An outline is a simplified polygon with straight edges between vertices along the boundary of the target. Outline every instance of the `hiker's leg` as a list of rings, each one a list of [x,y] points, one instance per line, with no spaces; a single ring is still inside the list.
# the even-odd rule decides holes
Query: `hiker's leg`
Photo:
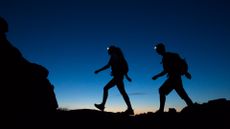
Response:
[[[161,88],[159,89],[160,101],[160,105],[159,110],[160,112],[164,112],[164,108],[166,99],[166,95],[162,92]]]
[[[172,84],[170,79],[167,79],[159,89],[160,101],[160,105],[159,110],[160,112],[164,112],[165,103],[166,99],[166,95],[168,95],[173,89]]]
[[[128,109],[132,109],[131,103],[128,95],[125,90],[123,80],[123,78],[118,78],[117,81],[117,85],[118,89],[120,92],[128,108]]]
[[[179,96],[185,101],[188,106],[192,105],[193,103],[189,96],[188,95],[183,87],[182,81],[180,77],[180,80],[178,80],[177,85],[175,89]]]
[[[188,106],[193,105],[193,103],[189,96],[188,95],[185,91],[183,87],[182,88],[181,87],[179,91],[177,91],[177,92],[180,97],[185,101]]]
[[[115,82],[114,78],[109,82],[107,83],[103,90],[103,99],[101,104],[104,106],[108,97],[108,90],[114,86],[115,86]]]

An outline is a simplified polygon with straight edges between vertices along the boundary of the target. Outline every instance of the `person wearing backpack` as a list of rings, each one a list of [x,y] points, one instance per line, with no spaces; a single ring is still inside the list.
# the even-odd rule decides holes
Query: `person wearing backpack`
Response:
[[[159,73],[152,77],[153,80],[155,80],[158,78],[167,74],[167,79],[159,89],[160,99],[160,106],[158,111],[156,111],[160,113],[164,112],[164,108],[166,99],[166,95],[168,95],[174,88],[177,93],[186,103],[189,106],[193,105],[193,103],[189,96],[187,94],[184,88],[183,87],[182,79],[181,76],[184,75],[189,79],[191,79],[191,75],[188,71],[188,67],[186,61],[180,57],[177,53],[167,52],[166,53],[165,45],[162,43],[158,43],[154,48],[158,54],[162,56],[162,62],[161,62],[163,66],[163,71]]]
[[[102,111],[104,111],[106,101],[108,96],[108,92],[110,88],[114,87],[116,85],[122,96],[123,97],[128,108],[127,109],[124,113],[130,115],[134,115],[134,112],[129,98],[128,95],[125,90],[124,84],[123,80],[125,76],[128,81],[131,81],[131,79],[128,75],[128,65],[126,60],[122,53],[121,49],[113,45],[107,48],[110,59],[108,63],[103,67],[95,71],[95,74],[99,73],[99,72],[109,68],[111,67],[112,72],[111,73],[111,74],[113,77],[106,85],[104,88],[103,93],[103,99],[101,104],[94,104],[95,107]]]

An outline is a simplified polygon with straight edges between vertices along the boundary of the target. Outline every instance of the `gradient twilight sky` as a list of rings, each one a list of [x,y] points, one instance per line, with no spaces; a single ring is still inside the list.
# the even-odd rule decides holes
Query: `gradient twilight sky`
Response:
[[[125,80],[126,90],[130,97],[135,113],[152,112],[158,109],[159,105],[159,100],[158,89],[166,78],[165,76],[154,81],[150,78],[162,70],[161,62],[161,58],[153,49],[154,44],[158,42],[164,42],[168,51],[172,51],[180,53],[182,57],[185,57],[189,64],[189,69],[193,77],[191,81],[183,77],[184,87],[187,92],[194,102],[203,103],[211,99],[224,98],[230,99],[230,68],[229,70],[230,62],[230,2],[227,0],[5,0],[0,2],[0,16],[4,17],[9,23],[9,31],[7,34],[9,41],[20,50],[26,59],[44,66],[50,71],[49,78],[51,82],[55,87],[56,96],[60,107],[72,109],[81,109],[85,108],[94,109],[93,103],[100,103],[102,99],[102,91],[104,86],[111,78],[109,69],[96,75],[94,73],[95,70],[105,65],[109,59],[106,49],[106,47],[112,44],[118,46],[122,49],[131,69],[129,73],[133,80],[131,83]],[[105,110],[114,112],[118,111],[122,111],[126,109],[124,101],[116,87],[109,90],[109,95]],[[166,97],[166,112],[170,106],[179,110],[186,106],[183,100],[174,91]]]

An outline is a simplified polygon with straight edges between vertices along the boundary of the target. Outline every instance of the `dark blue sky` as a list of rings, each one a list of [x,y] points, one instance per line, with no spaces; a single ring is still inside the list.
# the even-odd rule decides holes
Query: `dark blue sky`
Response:
[[[125,80],[126,88],[136,113],[154,111],[159,107],[159,102],[158,89],[165,79],[164,77],[155,81],[151,80],[151,77],[162,70],[160,62],[162,58],[153,51],[153,45],[159,42],[165,42],[167,50],[180,53],[182,57],[185,57],[189,64],[189,69],[193,76],[192,80],[183,79],[185,88],[191,98],[196,102],[201,103],[213,99],[222,97],[230,99],[230,77],[229,79],[230,68],[229,52],[230,46],[230,3],[226,0],[131,0],[57,0],[9,0],[0,2],[0,16],[3,16],[9,23],[9,31],[7,35],[12,44],[18,48],[28,60],[38,63],[46,67],[50,71],[49,78],[55,87],[55,91],[60,107],[73,109],[90,108],[94,108],[92,104],[101,102],[103,86],[112,78],[109,75],[110,69],[95,75],[93,72],[108,62],[109,57],[105,48],[112,44],[120,47],[126,57],[130,67],[130,75],[134,81],[130,83]],[[116,88],[110,90],[106,111],[123,111],[126,107],[124,101]],[[174,91],[167,96],[166,107],[175,107],[179,110],[185,106],[185,104]]]

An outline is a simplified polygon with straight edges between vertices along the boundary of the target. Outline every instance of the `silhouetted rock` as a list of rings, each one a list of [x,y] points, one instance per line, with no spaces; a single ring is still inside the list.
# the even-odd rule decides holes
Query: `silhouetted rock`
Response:
[[[1,86],[0,95],[0,100],[1,104],[0,109],[0,113],[6,115],[1,115],[5,120],[7,116],[10,120],[16,119],[16,117],[23,116],[24,118],[28,117],[28,119],[34,118],[38,116],[45,115],[56,111],[58,104],[55,95],[54,91],[54,87],[47,78],[49,73],[47,69],[41,65],[31,62],[24,58],[21,52],[9,42],[5,34],[7,29],[2,29],[8,27],[7,23],[4,19],[0,17],[0,76],[0,88]]]
[[[41,120],[37,121],[39,124],[35,127],[40,127],[64,129],[94,129],[92,128],[99,129],[170,129],[168,128],[175,129],[229,129],[228,118],[230,109],[229,106],[229,100],[219,99],[217,100],[212,100],[207,103],[200,104],[196,104],[191,107],[186,107],[180,112],[175,112],[174,108],[166,112],[160,114],[151,112],[150,112],[132,116],[128,115],[119,112],[115,113],[111,112],[103,112],[96,110],[89,109],[69,110],[58,110],[58,112],[48,120],[41,124]]]
[[[125,115],[121,113],[103,112],[96,110],[85,109],[65,111],[59,111],[54,119],[57,127],[65,129],[76,129],[74,128],[83,129],[90,129],[94,128],[107,129],[170,129],[168,128],[175,129],[228,129],[229,127],[228,120],[229,122],[230,108],[229,101],[225,99],[219,99],[215,100],[210,100],[208,103],[198,104],[197,103],[190,107],[186,107],[180,112],[176,112],[173,108],[167,112],[161,113],[160,114],[151,112],[141,114],[133,116]]]
[[[177,129],[229,129],[229,122],[230,108],[229,106],[230,100],[218,99],[216,100],[212,100],[207,103],[200,104],[196,104],[190,107],[186,107],[180,112],[176,112],[173,109],[168,112],[160,113],[161,114],[150,112],[132,116],[123,114],[124,113],[103,112],[96,110],[89,109],[67,110],[57,110],[57,112],[50,116],[34,119],[28,119],[24,122],[23,116],[19,116],[17,122],[10,127],[21,129],[21,128],[32,129],[50,128],[61,129],[96,129],[170,129],[168,128]]]

